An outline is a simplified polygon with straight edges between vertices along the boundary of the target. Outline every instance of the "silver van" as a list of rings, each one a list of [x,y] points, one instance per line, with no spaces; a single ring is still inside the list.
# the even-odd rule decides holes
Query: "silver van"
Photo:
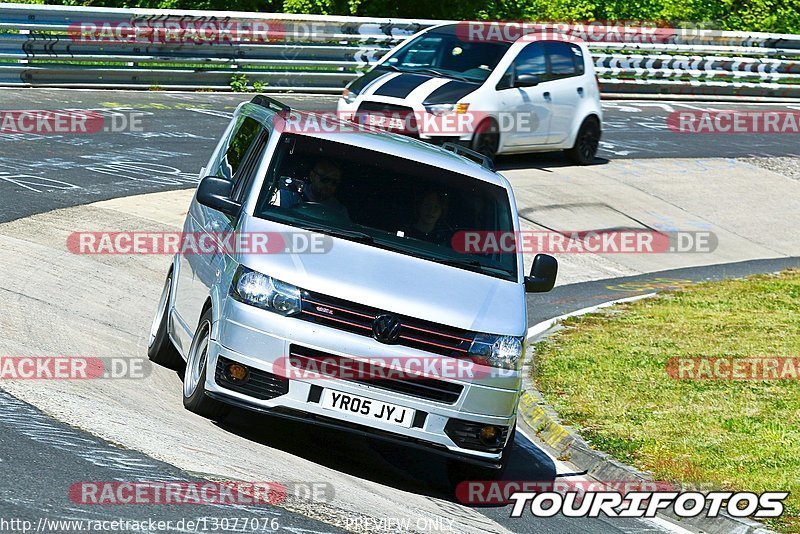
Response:
[[[420,447],[446,455],[452,480],[500,476],[513,443],[526,331],[526,292],[548,292],[556,282],[557,262],[550,255],[536,255],[530,276],[525,276],[520,253],[471,251],[461,246],[465,233],[517,235],[519,224],[512,188],[485,157],[455,145],[438,147],[413,139],[344,122],[324,131],[297,125],[318,123],[314,117],[260,95],[240,106],[205,168],[184,224],[182,237],[196,243],[173,257],[149,336],[149,357],[157,363],[178,368],[185,362],[183,397],[186,409],[206,417],[222,418],[233,408],[243,408],[350,431],[412,447]]]

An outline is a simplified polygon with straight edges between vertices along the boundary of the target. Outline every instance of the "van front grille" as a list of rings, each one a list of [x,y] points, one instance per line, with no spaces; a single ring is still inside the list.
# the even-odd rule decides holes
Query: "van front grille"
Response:
[[[373,323],[377,317],[392,313],[383,310],[308,291],[302,291],[302,309],[299,317],[304,320],[369,337],[373,337]],[[475,334],[469,331],[395,314],[400,323],[400,334],[396,344],[437,354],[453,357],[466,357]]]

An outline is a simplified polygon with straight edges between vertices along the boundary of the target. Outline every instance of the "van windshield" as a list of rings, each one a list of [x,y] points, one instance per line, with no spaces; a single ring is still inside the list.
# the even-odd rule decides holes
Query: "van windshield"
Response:
[[[255,216],[424,259],[517,282],[517,260],[514,252],[466,253],[463,232],[513,232],[513,221],[508,192],[502,187],[465,175],[411,160],[350,145],[302,135],[284,134],[274,156],[256,207]]]

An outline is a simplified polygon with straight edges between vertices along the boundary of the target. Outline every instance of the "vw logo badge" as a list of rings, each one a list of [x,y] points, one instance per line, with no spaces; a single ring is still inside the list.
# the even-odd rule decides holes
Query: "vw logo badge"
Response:
[[[397,342],[400,336],[401,324],[395,315],[385,314],[375,318],[372,324],[373,337],[380,342],[388,344],[393,344]]]

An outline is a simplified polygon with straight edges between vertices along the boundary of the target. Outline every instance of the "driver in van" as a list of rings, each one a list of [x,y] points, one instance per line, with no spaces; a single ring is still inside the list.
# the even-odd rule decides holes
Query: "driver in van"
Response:
[[[321,204],[327,209],[348,218],[349,214],[347,208],[335,197],[341,181],[342,170],[338,164],[328,159],[319,159],[309,173],[309,180],[300,186],[299,191],[281,190],[280,206],[290,208],[305,202],[311,202]]]
[[[446,194],[435,190],[427,190],[418,200],[416,208],[416,217],[413,223],[404,230],[405,236],[435,243],[442,245],[449,244],[454,232],[452,228],[444,222],[449,206],[449,200]]]

